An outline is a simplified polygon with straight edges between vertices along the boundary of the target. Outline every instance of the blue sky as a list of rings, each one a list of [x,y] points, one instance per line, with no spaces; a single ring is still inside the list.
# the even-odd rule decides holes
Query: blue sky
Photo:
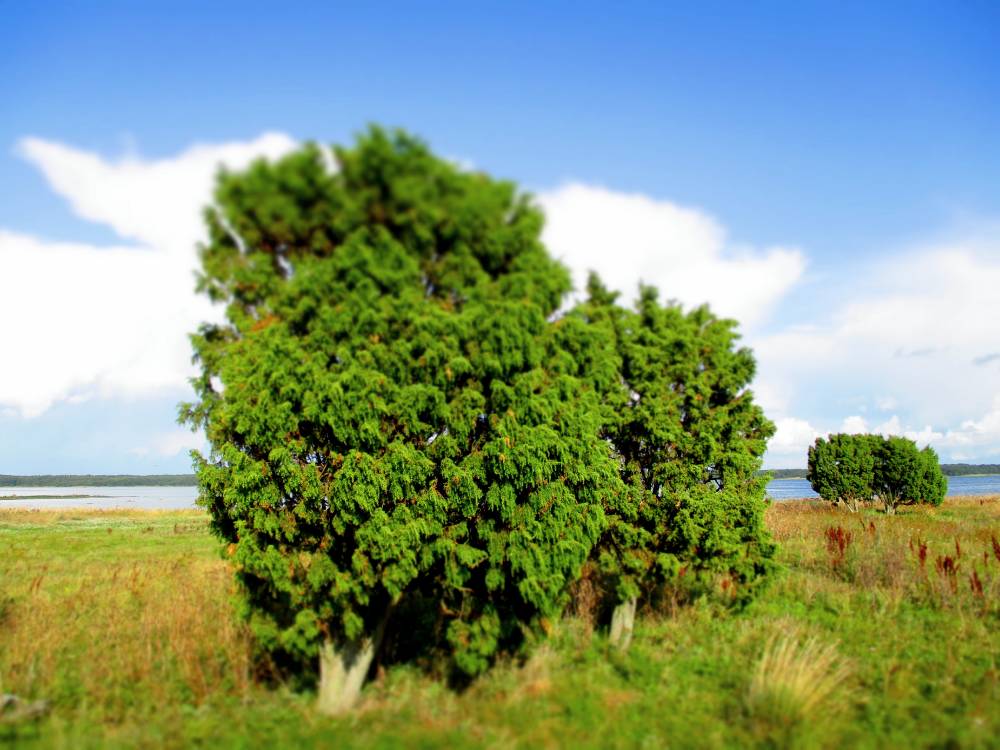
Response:
[[[136,288],[168,272],[142,266],[153,250],[179,275],[188,217],[207,161],[280,153],[302,139],[344,143],[369,121],[403,126],[424,136],[442,154],[516,180],[537,194],[550,216],[550,245],[574,270],[624,256],[586,241],[599,236],[634,247],[630,269],[690,305],[703,299],[739,319],[761,362],[756,391],[780,430],[767,462],[774,467],[802,465],[805,445],[814,435],[843,428],[907,432],[955,460],[1000,460],[1000,358],[1000,331],[984,322],[1000,318],[990,290],[1000,275],[1000,7],[992,3],[772,3],[662,4],[433,4],[433,9],[385,5],[174,3],[4,5],[0,41],[0,249],[13,273],[0,280],[0,342],[19,374],[0,377],[0,472],[85,471],[185,471],[187,442],[172,423],[176,402],[186,397],[176,346],[154,349],[200,309],[196,302],[171,316],[148,308],[167,291]],[[118,313],[118,295],[142,328],[92,330]],[[93,350],[140,354],[106,358],[108,368],[87,359]],[[46,344],[71,356],[37,359]],[[153,229],[136,225],[147,214]]]

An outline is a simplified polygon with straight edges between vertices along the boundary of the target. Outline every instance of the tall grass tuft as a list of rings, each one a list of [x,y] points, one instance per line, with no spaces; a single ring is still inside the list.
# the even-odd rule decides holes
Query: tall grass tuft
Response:
[[[814,637],[804,638],[796,628],[788,632],[773,635],[768,641],[755,668],[747,694],[747,709],[759,732],[780,746],[795,745],[795,738],[821,729],[826,720],[837,714],[844,706],[843,686],[851,676],[851,669],[841,657],[835,645],[822,642]]]

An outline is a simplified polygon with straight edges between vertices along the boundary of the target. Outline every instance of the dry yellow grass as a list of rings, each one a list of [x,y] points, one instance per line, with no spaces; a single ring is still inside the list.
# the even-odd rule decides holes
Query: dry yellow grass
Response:
[[[39,745],[51,747],[323,746],[580,747],[639,746],[936,746],[987,747],[1000,730],[997,619],[1000,596],[1000,555],[994,555],[993,537],[1000,539],[1000,497],[948,501],[939,508],[906,509],[891,519],[874,512],[849,514],[817,502],[783,502],[768,509],[768,524],[780,543],[779,568],[750,607],[736,610],[708,600],[682,606],[646,606],[630,651],[609,651],[603,629],[592,622],[596,589],[583,592],[576,617],[559,622],[545,645],[528,661],[506,660],[464,690],[451,690],[436,667],[425,673],[420,663],[390,666],[368,687],[356,717],[333,723],[312,713],[310,696],[256,682],[249,639],[231,607],[232,578],[201,513],[0,512],[0,690],[53,702],[52,716],[41,724]]]
[[[235,616],[230,598],[233,577],[223,561],[206,554],[204,516],[62,512],[6,514],[0,516],[0,539],[13,538],[0,569],[5,604],[0,609],[3,647],[0,651],[0,688],[22,696],[43,696],[61,705],[78,705],[111,720],[123,715],[140,700],[159,706],[177,702],[196,706],[216,693],[244,693],[251,684],[251,641]],[[38,528],[38,544],[33,543],[32,528]],[[172,553],[163,554],[163,546],[169,543]]]
[[[815,637],[804,637],[796,627],[787,632],[774,634],[767,643],[757,664],[748,690],[747,705],[753,717],[773,726],[795,727],[806,723],[817,724],[843,708],[842,692],[852,672],[832,643],[824,643]]]
[[[933,606],[986,615],[1000,613],[1000,496],[947,498],[940,507],[918,506],[900,509],[898,515],[889,517],[877,512],[851,514],[816,500],[775,503],[768,510],[767,521],[777,541],[784,546],[783,554],[805,570],[812,570],[872,592],[880,592],[891,599],[908,598]]]

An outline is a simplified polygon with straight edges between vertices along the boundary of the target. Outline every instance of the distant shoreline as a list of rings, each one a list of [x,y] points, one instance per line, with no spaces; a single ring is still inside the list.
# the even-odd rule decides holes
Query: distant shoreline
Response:
[[[949,477],[968,476],[995,476],[1000,475],[1000,464],[941,464],[941,468],[944,475]],[[758,473],[764,475],[770,475],[773,480],[796,479],[807,479],[807,469],[765,469]]]
[[[985,472],[983,473],[953,474],[945,473],[945,476],[954,478],[961,477],[987,477],[1000,476],[1000,472]],[[775,475],[771,477],[771,481],[796,480],[807,480],[805,473],[800,474],[787,474]],[[764,471],[763,474],[768,474],[773,472]]]
[[[59,495],[24,495],[13,494],[9,495],[0,495],[0,502],[12,500],[34,500],[77,499],[104,499],[110,497],[106,495],[75,494]]]
[[[0,475],[0,488],[37,487],[196,487],[198,483],[195,474],[170,474],[148,475],[103,474],[27,475]],[[990,465],[942,464],[942,470],[945,475],[951,477],[964,476],[979,477],[1000,475],[1000,465]],[[806,469],[763,469],[758,475],[770,475],[772,480],[806,479]]]
[[[68,474],[64,475],[0,475],[0,488],[15,487],[128,487],[151,486],[198,486],[195,474],[126,475],[122,474],[103,475],[95,474]]]

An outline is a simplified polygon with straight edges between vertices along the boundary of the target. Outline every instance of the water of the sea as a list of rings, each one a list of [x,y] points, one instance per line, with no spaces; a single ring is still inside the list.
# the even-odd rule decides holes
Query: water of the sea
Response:
[[[193,486],[175,487],[0,487],[0,509],[11,508],[53,509],[77,508],[102,509],[173,510],[194,508],[198,490]],[[7,499],[14,495],[19,499]]]
[[[1000,475],[984,475],[982,476],[965,476],[947,477],[948,483],[947,496],[1000,495]],[[812,490],[808,481],[804,479],[777,479],[770,482],[767,488],[767,496],[775,500],[780,500],[800,498],[814,498],[819,496]]]
[[[196,508],[197,487],[0,487],[0,508],[63,509],[69,508],[171,510]],[[948,495],[1000,495],[1000,475],[948,477]],[[805,479],[778,479],[769,483],[767,490],[768,497],[777,500],[818,497]],[[19,499],[8,499],[12,494]],[[75,495],[88,497],[66,497]]]

